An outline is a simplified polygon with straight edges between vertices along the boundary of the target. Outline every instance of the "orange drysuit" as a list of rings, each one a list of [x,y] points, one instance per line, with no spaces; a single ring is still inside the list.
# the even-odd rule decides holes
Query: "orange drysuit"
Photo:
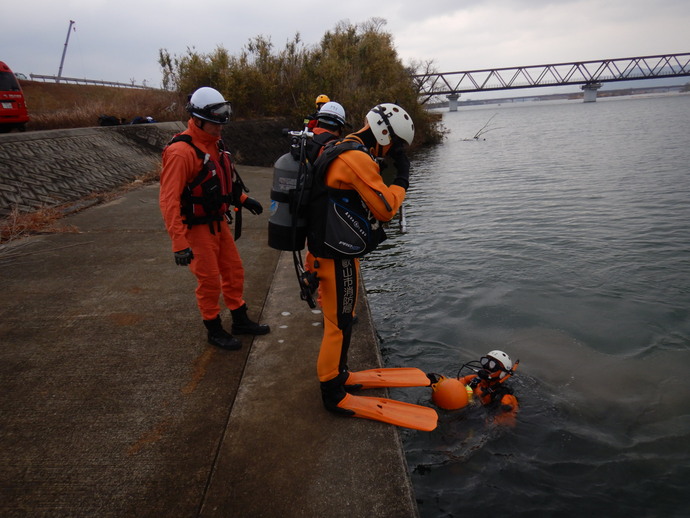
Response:
[[[324,330],[317,365],[317,371],[320,382],[332,380],[347,370],[347,354],[351,337],[353,314],[358,295],[359,273],[359,260],[355,258],[331,259],[308,255],[308,269],[317,272],[319,280],[319,298],[324,318]],[[386,186],[381,177],[379,165],[368,153],[358,150],[348,150],[337,156],[326,171],[325,182],[328,187],[339,189],[356,191],[377,220],[385,222],[393,218],[405,198],[405,189],[397,185]],[[350,135],[344,140],[362,143],[356,135]]]
[[[481,379],[475,374],[470,374],[459,379],[462,383],[471,387],[476,398],[485,406],[491,405],[497,403],[498,410],[493,419],[496,424],[508,425],[511,426],[515,424],[517,413],[519,409],[519,404],[517,398],[513,395],[512,390],[504,386],[502,381],[497,378],[491,378],[487,380]]]
[[[160,177],[160,207],[167,230],[171,238],[173,253],[190,247],[195,256],[188,266],[198,281],[196,292],[197,302],[204,321],[215,319],[220,313],[219,299],[221,294],[228,309],[233,310],[243,306],[244,268],[229,227],[224,221],[195,225],[190,228],[184,223],[181,209],[182,205],[182,194],[189,183],[193,181],[201,170],[203,163],[192,146],[185,142],[175,142],[164,149],[162,169]],[[209,156],[216,164],[216,169],[231,177],[233,170],[228,159],[221,157],[218,145],[219,139],[197,127],[190,118],[187,128],[182,134],[191,136],[194,145]],[[242,192],[240,202],[244,202],[248,196]]]

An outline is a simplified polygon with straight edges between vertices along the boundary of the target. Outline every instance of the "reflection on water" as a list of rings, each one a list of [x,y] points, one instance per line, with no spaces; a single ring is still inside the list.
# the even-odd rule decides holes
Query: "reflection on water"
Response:
[[[522,406],[516,428],[505,430],[489,425],[484,408],[440,413],[440,426],[432,433],[401,431],[422,516],[460,516],[466,513],[553,516],[617,516],[634,511],[641,516],[686,516],[685,493],[690,484],[690,386],[687,373],[690,356],[690,95],[655,98],[524,104],[519,106],[469,108],[443,115],[449,134],[445,144],[416,156],[406,207],[406,233],[393,221],[387,242],[363,262],[364,278],[387,366],[415,366],[452,376],[462,364],[498,347],[522,362],[512,382]],[[395,389],[392,397],[431,405],[428,389]],[[485,141],[467,141],[493,116]]]

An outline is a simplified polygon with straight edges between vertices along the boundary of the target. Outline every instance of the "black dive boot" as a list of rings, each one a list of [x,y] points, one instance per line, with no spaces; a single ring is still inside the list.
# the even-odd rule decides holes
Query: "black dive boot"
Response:
[[[270,326],[263,324],[259,324],[250,320],[247,314],[247,307],[245,303],[241,307],[231,311],[233,320],[232,329],[232,333],[239,334],[264,335],[270,332]]]
[[[344,384],[349,374],[345,372],[338,375],[337,377],[325,382],[320,382],[323,403],[325,408],[330,412],[347,416],[351,416],[355,414],[352,410],[348,410],[337,406],[339,402],[343,400],[347,394]]]
[[[208,343],[221,348],[231,350],[239,350],[242,346],[241,342],[223,329],[221,322],[220,315],[214,319],[210,320],[204,320],[204,324],[208,331]]]

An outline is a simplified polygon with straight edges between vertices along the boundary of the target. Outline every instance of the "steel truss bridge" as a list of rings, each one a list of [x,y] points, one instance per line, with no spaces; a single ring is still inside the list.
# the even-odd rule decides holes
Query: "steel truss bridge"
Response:
[[[672,77],[690,76],[690,53],[673,54],[552,64],[453,72],[417,74],[412,77],[423,104],[434,96],[445,95],[452,101],[456,101],[461,93],[570,85],[581,85],[586,94],[588,89],[595,94],[601,83]]]

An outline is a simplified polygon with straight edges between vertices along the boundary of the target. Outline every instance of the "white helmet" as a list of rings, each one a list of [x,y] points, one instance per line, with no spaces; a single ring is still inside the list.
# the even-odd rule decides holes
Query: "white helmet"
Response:
[[[227,124],[230,116],[232,112],[230,103],[224,99],[221,93],[214,89],[209,87],[201,87],[192,94],[186,108],[189,113],[194,116],[207,121],[218,124]]]
[[[346,122],[346,114],[343,106],[336,102],[331,101],[324,104],[318,112],[318,120],[332,124],[336,124],[340,126],[344,126]]]
[[[512,369],[513,365],[512,361],[508,355],[504,352],[499,350],[492,350],[485,356],[481,358],[480,362],[483,368],[491,372],[494,372],[502,369],[501,378]]]
[[[383,146],[391,144],[393,137],[398,137],[411,145],[414,135],[414,125],[412,120],[408,113],[398,105],[391,103],[384,103],[378,105],[370,110],[366,116],[366,120],[370,127],[378,143]]]

